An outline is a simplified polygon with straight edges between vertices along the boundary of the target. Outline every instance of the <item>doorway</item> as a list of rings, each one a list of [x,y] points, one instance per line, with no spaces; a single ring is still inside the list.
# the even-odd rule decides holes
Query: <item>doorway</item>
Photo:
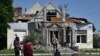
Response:
[[[55,36],[55,37],[58,41],[59,43],[59,31],[50,31],[50,42],[52,45],[53,36],[54,38],[53,33]]]

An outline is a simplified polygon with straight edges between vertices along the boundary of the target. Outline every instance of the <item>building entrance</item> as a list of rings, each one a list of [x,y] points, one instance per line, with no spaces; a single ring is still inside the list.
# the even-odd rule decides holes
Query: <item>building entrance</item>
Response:
[[[55,39],[56,39],[58,45],[62,45],[60,43],[61,40],[60,35],[60,31],[50,31],[50,42],[52,45],[52,40]]]

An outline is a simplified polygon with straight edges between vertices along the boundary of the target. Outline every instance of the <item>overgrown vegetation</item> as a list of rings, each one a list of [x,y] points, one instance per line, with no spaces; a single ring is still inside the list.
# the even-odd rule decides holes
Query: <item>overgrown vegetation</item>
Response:
[[[96,48],[100,48],[100,37],[99,37],[95,35],[94,34],[93,41],[93,47]]]
[[[14,53],[14,50],[12,49],[3,49],[5,50],[0,50],[0,54],[10,54]]]
[[[34,53],[48,53],[51,52],[47,49],[45,48],[47,47],[41,46],[40,45],[35,49]]]
[[[8,25],[7,24],[8,22],[12,22],[13,20],[12,21],[13,15],[13,9],[12,4],[12,0],[0,0],[0,49],[6,48],[7,44],[7,29]]]
[[[40,33],[35,33],[37,32],[33,33],[30,33],[32,34],[28,36],[24,36],[26,37],[24,38],[22,43],[24,44],[27,40],[32,42],[33,44],[34,46],[34,44],[37,45],[36,50],[35,48],[35,53],[43,53],[48,52],[50,51],[46,50],[46,48],[43,37]]]
[[[42,35],[38,33],[32,33],[31,35],[25,36],[22,43],[26,43],[24,42],[28,40],[30,41],[34,44],[41,45],[45,45],[44,42]]]

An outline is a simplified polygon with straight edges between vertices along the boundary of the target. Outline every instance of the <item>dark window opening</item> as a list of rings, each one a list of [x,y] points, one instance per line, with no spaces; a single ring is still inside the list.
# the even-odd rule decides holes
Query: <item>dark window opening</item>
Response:
[[[81,41],[82,43],[86,43],[87,41],[86,35],[81,35]]]
[[[56,17],[57,12],[55,11],[57,10],[51,10],[47,12],[47,21],[51,21],[51,17]]]
[[[77,36],[77,43],[80,43],[80,36]]]
[[[70,43],[70,35],[68,35],[66,39],[66,42],[69,43]]]

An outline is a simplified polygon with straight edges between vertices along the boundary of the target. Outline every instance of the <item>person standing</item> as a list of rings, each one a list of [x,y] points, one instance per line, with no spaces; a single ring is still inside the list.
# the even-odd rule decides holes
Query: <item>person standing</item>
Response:
[[[32,42],[27,40],[23,46],[23,50],[24,56],[33,56],[33,48],[34,50]]]
[[[57,43],[54,39],[52,42],[53,48],[53,52],[55,52],[57,48]]]
[[[13,45],[14,45],[14,48],[15,56],[19,56],[21,54],[19,52],[21,48],[20,49],[19,37],[18,38],[17,34],[14,35],[17,37],[15,37]]]
[[[52,40],[53,52],[54,53],[58,47],[58,41],[54,33],[53,32]]]
[[[61,55],[58,49],[56,49],[55,53],[54,51],[54,56],[61,56]]]

